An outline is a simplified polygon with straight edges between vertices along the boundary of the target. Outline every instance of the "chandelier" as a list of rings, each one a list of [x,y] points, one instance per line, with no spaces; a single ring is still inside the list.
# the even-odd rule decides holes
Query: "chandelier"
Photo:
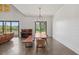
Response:
[[[38,21],[42,20],[41,9],[40,7],[39,10]]]

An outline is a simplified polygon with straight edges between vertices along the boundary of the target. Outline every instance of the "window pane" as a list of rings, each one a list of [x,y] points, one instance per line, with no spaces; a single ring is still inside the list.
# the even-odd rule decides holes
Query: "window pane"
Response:
[[[10,22],[4,22],[4,33],[10,32]]]
[[[18,31],[19,27],[18,29],[19,24],[18,23],[20,22],[12,22],[12,32],[14,32],[14,35],[17,36],[18,35]]]
[[[36,22],[36,32],[40,32],[40,23],[38,22]]]
[[[41,32],[45,32],[45,28],[46,30],[45,25],[46,27],[45,22],[41,22],[41,26],[40,24],[41,28],[40,32],[41,30]]]

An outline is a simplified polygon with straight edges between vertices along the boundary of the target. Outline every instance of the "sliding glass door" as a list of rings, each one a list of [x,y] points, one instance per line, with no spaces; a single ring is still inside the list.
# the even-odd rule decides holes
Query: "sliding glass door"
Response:
[[[10,26],[11,28],[10,23],[11,22],[6,21],[8,22],[4,22],[4,33],[6,33],[10,32]]]
[[[0,34],[3,34],[3,22],[0,22]]]
[[[13,22],[11,23],[12,25],[12,32],[13,32],[15,36],[19,35],[19,22]]]
[[[19,34],[19,21],[0,21],[0,34],[8,33],[9,32],[13,32],[15,36],[18,36]]]

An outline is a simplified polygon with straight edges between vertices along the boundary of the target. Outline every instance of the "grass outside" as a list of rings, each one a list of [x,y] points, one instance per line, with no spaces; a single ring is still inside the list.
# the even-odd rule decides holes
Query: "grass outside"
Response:
[[[4,32],[5,31],[10,31],[10,26],[4,26]],[[18,29],[18,26],[12,26],[12,30],[15,31],[19,30]],[[2,32],[2,28],[3,28],[1,25],[0,27],[0,32]]]

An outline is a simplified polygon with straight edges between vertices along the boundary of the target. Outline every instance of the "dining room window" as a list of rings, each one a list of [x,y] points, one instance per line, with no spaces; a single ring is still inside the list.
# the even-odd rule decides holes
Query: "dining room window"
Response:
[[[35,35],[37,36],[39,36],[42,35],[40,36],[47,35],[47,21],[35,21]]]

